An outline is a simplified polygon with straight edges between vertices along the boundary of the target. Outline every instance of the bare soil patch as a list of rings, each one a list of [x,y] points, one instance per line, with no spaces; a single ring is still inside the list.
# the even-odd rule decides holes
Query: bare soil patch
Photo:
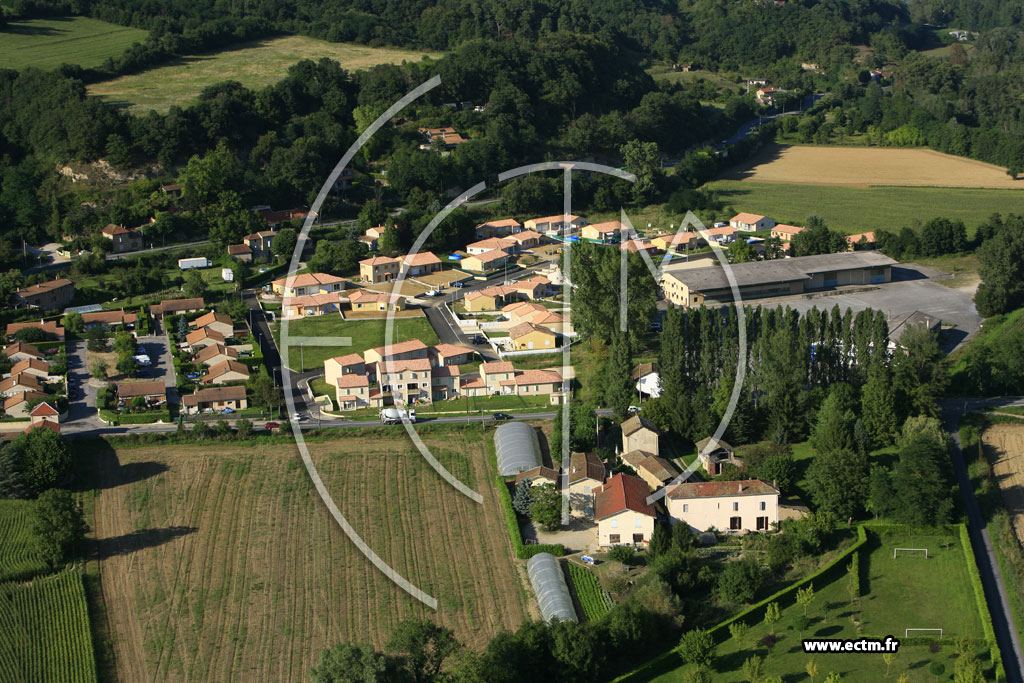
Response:
[[[99,488],[92,527],[100,549],[103,590],[111,625],[119,681],[305,681],[321,650],[342,641],[363,642],[381,649],[396,623],[408,617],[429,617],[453,629],[463,643],[480,648],[501,629],[514,629],[526,618],[529,607],[485,461],[484,434],[478,429],[425,437],[433,452],[453,473],[485,496],[484,505],[477,505],[441,480],[403,436],[348,437],[311,445],[311,452],[324,480],[347,519],[384,560],[440,602],[435,614],[383,577],[347,539],[316,495],[294,446],[218,443],[121,449],[115,458],[97,458]]]
[[[913,186],[1024,189],[1024,180],[1012,180],[1001,167],[974,160],[921,149],[793,145],[767,145],[759,154],[730,173],[725,179],[759,182],[818,185],[838,185],[859,187],[878,186]]]
[[[1024,544],[1024,421],[1020,424],[998,424],[987,428],[982,436],[985,454],[1000,488],[1004,504],[1009,514],[1016,533],[1019,540]]]

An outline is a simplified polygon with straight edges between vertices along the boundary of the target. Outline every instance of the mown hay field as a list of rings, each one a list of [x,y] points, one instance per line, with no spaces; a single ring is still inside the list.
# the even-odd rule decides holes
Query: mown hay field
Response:
[[[1020,542],[1024,544],[1024,420],[1019,424],[1006,423],[992,425],[985,430],[982,436],[982,440],[986,457],[992,468],[992,472],[999,485],[1005,507],[1010,516],[1014,529]]]
[[[414,600],[377,571],[346,537],[316,495],[294,446],[253,442],[140,447],[98,452],[93,530],[100,548],[101,574],[118,678],[126,681],[303,680],[323,649],[342,641],[364,642],[382,648],[395,624],[408,617],[429,617],[453,629],[462,643],[479,648],[501,629],[514,629],[527,618],[530,607],[488,471],[483,440],[492,436],[477,426],[423,435],[435,456],[457,476],[484,495],[484,505],[476,504],[440,479],[399,430],[351,433],[310,445],[311,454],[336,503],[365,541],[393,568],[439,601],[436,613]]]
[[[88,68],[100,66],[107,58],[118,56],[133,43],[145,41],[147,31],[117,25],[84,17],[63,17],[12,22],[0,32],[0,67],[19,70],[30,67],[51,69],[65,63],[77,65]]]
[[[258,89],[284,78],[290,66],[303,59],[317,60],[326,57],[339,62],[342,67],[350,71],[365,69],[380,64],[400,63],[404,61],[418,61],[424,56],[435,56],[439,53],[342,43],[332,43],[301,36],[286,36],[241,44],[218,52],[184,57],[171,64],[89,86],[89,93],[141,113],[150,110],[165,112],[172,106],[185,106],[196,99],[204,87],[225,81],[237,81],[250,88]]]
[[[1024,189],[1024,180],[1012,180],[1001,167],[967,158],[944,154],[927,149],[795,145],[766,145],[757,155],[729,172],[725,179],[765,183],[832,185],[856,187],[888,186],[951,187],[1013,189]]]
[[[779,222],[804,225],[811,214],[821,216],[830,228],[850,234],[876,230],[882,228],[895,232],[904,227],[916,228],[933,218],[942,217],[964,221],[971,236],[978,225],[997,212],[1003,214],[1024,212],[1024,192],[1005,189],[874,186],[862,187],[827,185],[769,183],[719,179],[705,186],[716,191],[727,208],[770,216]]]

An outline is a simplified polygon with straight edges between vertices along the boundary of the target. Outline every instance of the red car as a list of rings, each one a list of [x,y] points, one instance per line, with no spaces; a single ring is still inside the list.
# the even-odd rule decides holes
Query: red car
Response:
[[[276,422],[267,422],[264,426],[265,429],[268,430],[276,429],[280,428],[280,424]]]

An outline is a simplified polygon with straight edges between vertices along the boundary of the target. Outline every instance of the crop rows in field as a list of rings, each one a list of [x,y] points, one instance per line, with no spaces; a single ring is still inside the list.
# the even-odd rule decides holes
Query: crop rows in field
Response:
[[[86,599],[80,571],[76,568],[68,568],[56,574],[24,583],[7,582],[0,585],[0,679],[6,683],[26,683],[38,681],[59,681],[63,683],[93,682],[97,680]]]
[[[603,590],[594,574],[584,567],[569,561],[568,566],[570,579],[587,621],[597,621],[608,612],[612,605],[612,601],[607,592]]]
[[[213,453],[201,446],[119,449],[117,465],[101,468],[94,528],[99,543],[109,549],[101,564],[117,669],[125,680],[168,681],[228,680],[244,671],[246,680],[305,681],[321,650],[344,640],[383,647],[396,623],[410,617],[429,617],[453,629],[462,643],[477,648],[501,630],[514,630],[526,618],[528,597],[513,564],[493,490],[487,487],[480,428],[425,439],[444,466],[486,496],[482,507],[450,488],[402,436],[353,436],[309,444],[312,457],[340,509],[372,548],[401,574],[439,600],[438,612],[431,612],[392,584],[355,549],[320,502],[293,447],[226,446]],[[155,461],[167,466],[166,471],[139,482],[120,481],[125,464]]]
[[[0,581],[24,580],[49,571],[46,563],[36,552],[29,531],[31,502],[19,500],[0,500]]]

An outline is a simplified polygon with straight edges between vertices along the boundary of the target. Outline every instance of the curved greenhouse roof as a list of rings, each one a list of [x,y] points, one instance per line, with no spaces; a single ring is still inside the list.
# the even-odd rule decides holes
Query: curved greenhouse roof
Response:
[[[496,449],[498,471],[503,476],[515,475],[522,471],[536,467],[540,465],[540,445],[534,428],[523,422],[509,422],[498,427],[495,432],[494,438]]]
[[[536,595],[543,618],[547,621],[558,619],[576,622],[577,618],[563,573],[557,559],[551,553],[539,553],[528,561],[527,567],[532,587]]]

